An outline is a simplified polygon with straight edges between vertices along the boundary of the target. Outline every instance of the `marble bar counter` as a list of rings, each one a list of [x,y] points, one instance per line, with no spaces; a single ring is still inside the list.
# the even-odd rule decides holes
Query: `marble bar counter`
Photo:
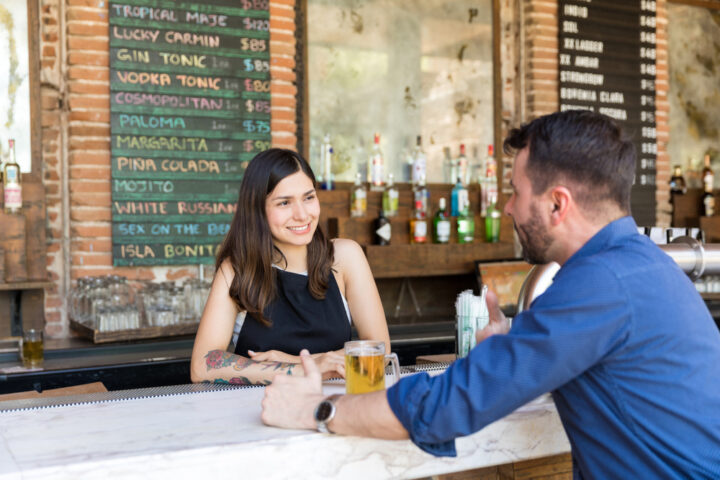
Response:
[[[355,479],[417,478],[502,464],[569,452],[569,444],[550,396],[545,395],[470,436],[457,439],[458,457],[440,458],[424,453],[409,441],[389,441],[274,428],[263,425],[260,416],[263,387],[222,387],[210,385],[187,385],[84,395],[59,399],[0,402],[0,480],[53,478],[62,479],[111,478],[116,479],[154,478],[158,479],[209,478],[317,479],[322,478]],[[344,391],[343,384],[327,382],[323,389],[329,394]],[[51,405],[58,402],[74,404]]]

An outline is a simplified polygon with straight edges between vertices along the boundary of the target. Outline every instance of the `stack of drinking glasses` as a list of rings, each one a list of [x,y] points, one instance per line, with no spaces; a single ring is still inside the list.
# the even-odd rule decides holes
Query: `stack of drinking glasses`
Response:
[[[157,326],[162,327],[177,324],[173,308],[173,292],[174,282],[167,282],[155,283],[149,282],[145,284],[141,294],[142,302],[144,307],[147,325],[153,327]]]
[[[139,328],[141,316],[137,303],[134,289],[128,284],[126,278],[116,275],[98,277],[83,277],[78,280],[75,288],[70,291],[68,302],[71,317],[76,321],[96,330],[104,332],[133,329]]]
[[[100,332],[137,329],[142,326],[159,327],[199,322],[210,290],[210,282],[197,279],[187,279],[181,287],[173,282],[145,282],[137,294],[124,277],[116,275],[100,277],[83,277],[78,279],[77,283],[68,296],[69,311],[72,319]]]
[[[487,324],[489,320],[489,316],[486,304],[487,285],[484,285],[480,296],[473,295],[472,290],[465,290],[458,295],[456,302],[456,349],[458,357],[465,357],[476,344],[476,332],[483,329]]]

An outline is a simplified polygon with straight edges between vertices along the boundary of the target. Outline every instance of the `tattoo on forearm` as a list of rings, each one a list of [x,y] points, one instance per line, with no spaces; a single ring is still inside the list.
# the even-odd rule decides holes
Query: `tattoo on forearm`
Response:
[[[248,378],[244,377],[233,377],[228,380],[221,378],[216,378],[212,383],[220,384],[239,385],[254,385]]]
[[[218,369],[231,366],[236,371],[241,371],[253,365],[259,365],[262,371],[271,369],[274,371],[285,369],[284,373],[291,375],[294,368],[297,364],[284,362],[270,361],[257,361],[238,356],[229,352],[220,350],[212,350],[205,356],[206,362],[207,370]],[[237,377],[239,378],[247,380],[245,377]]]

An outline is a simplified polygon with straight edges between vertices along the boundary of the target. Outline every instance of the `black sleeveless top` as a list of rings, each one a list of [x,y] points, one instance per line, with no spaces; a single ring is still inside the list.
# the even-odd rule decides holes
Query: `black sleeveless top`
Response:
[[[351,328],[338,285],[333,274],[329,274],[329,284],[325,300],[316,300],[308,291],[308,276],[276,269],[276,297],[264,310],[264,316],[270,320],[272,325],[268,327],[261,323],[249,313],[246,316],[238,337],[235,353],[246,357],[248,349],[258,352],[277,350],[294,355],[299,355],[300,349],[307,348],[311,354],[341,349],[346,341],[351,340]]]

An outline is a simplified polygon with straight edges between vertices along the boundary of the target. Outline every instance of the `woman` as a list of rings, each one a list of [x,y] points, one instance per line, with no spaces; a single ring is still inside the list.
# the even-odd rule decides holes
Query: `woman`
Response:
[[[328,241],[318,225],[320,206],[316,191],[316,180],[307,162],[295,151],[273,148],[258,154],[248,165],[240,188],[238,207],[216,261],[216,273],[197,333],[191,359],[191,377],[193,382],[211,382],[241,384],[268,384],[278,372],[296,375],[302,373],[299,356],[300,349],[306,348],[314,355],[326,377],[344,373],[342,350],[344,342],[350,340],[352,320],[361,339],[383,340],[389,352],[389,334],[380,298],[364,253],[357,243],[346,238]],[[240,329],[234,354],[227,351],[238,314],[244,314],[245,318]]]

